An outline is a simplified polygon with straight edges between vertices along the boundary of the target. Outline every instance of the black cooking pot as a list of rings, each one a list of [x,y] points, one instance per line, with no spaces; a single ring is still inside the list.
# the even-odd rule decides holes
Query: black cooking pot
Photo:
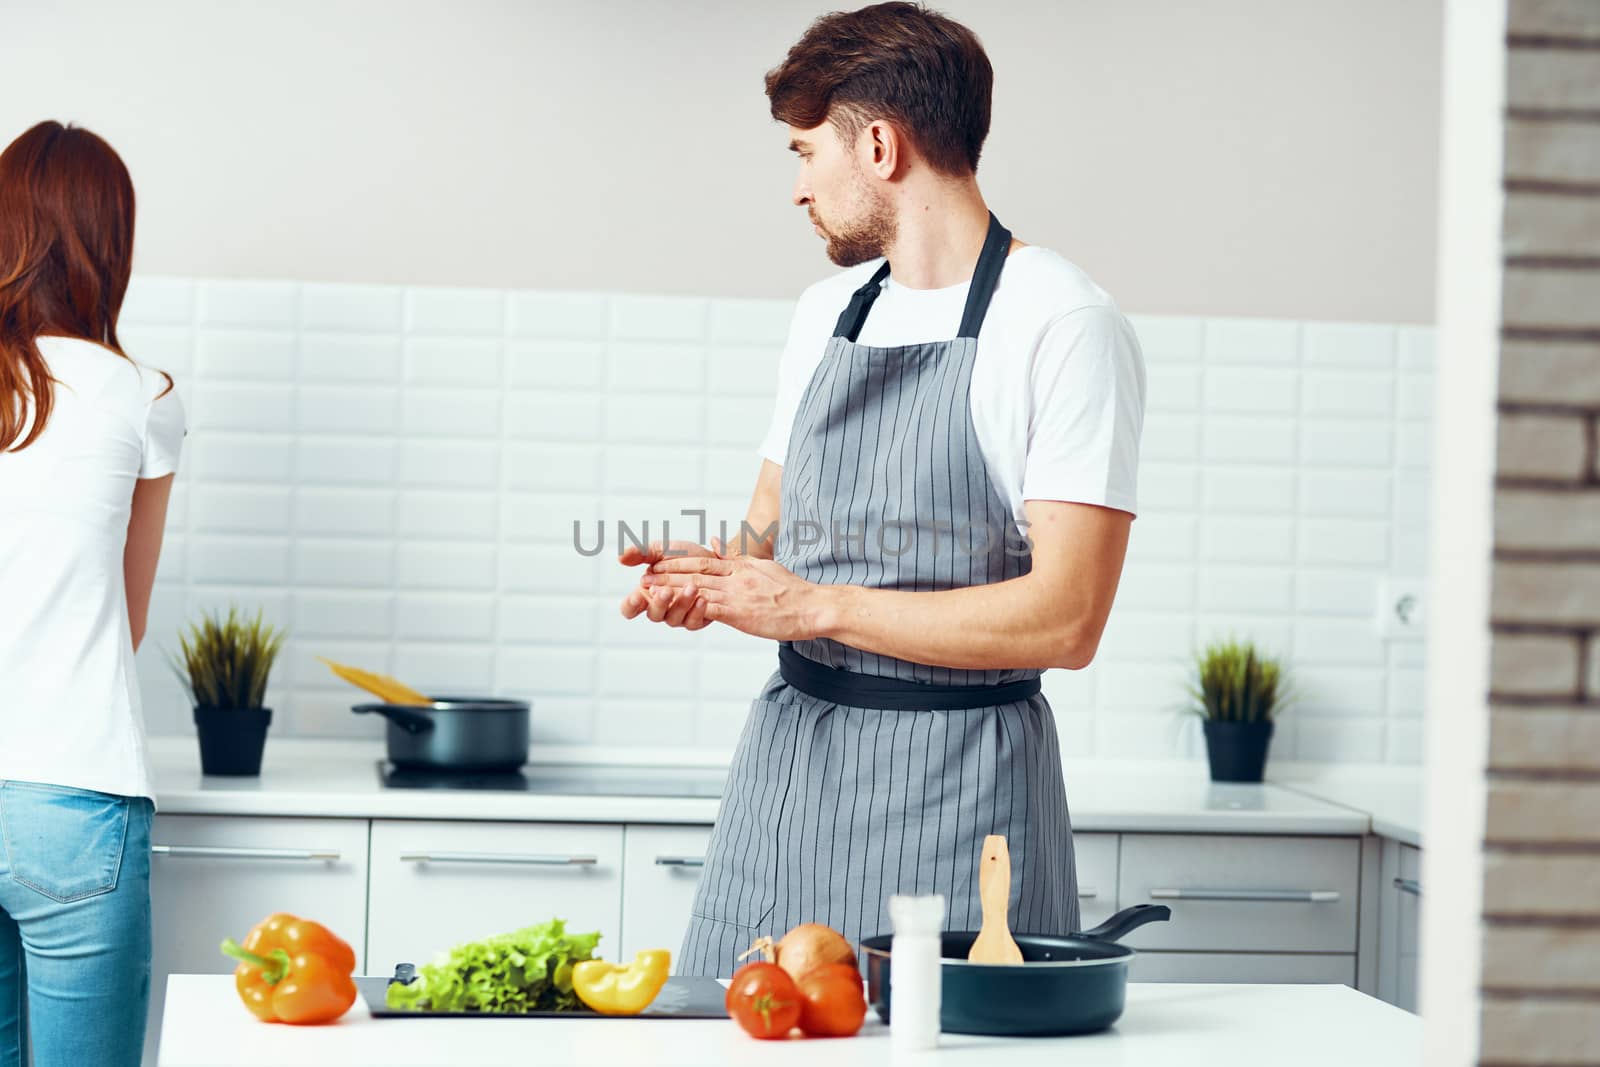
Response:
[[[1012,1036],[1054,1036],[1094,1032],[1111,1026],[1123,1013],[1128,963],[1135,951],[1115,941],[1145,923],[1170,920],[1170,909],[1162,905],[1137,905],[1119,912],[1092,930],[1073,935],[1014,934],[1024,960],[1023,964],[981,964],[966,959],[978,932],[947,932],[942,935],[941,1023],[944,1032]],[[869,1001],[884,1022],[890,1022],[890,934],[863,939],[861,947],[868,960]]]
[[[380,714],[387,719],[386,736],[388,758],[397,768],[434,771],[503,772],[518,770],[528,759],[530,705],[527,701],[438,696],[430,705],[414,706],[373,703],[353,706],[352,712]]]

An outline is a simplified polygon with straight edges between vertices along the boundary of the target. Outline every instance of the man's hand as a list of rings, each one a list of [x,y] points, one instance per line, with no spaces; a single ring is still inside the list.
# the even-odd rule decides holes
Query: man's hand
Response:
[[[625,618],[632,619],[643,613],[652,621],[692,630],[701,629],[710,624],[706,614],[707,605],[694,587],[675,589],[664,587],[647,588],[642,582],[621,601],[621,613]],[[710,548],[686,541],[652,542],[642,549],[632,544],[625,547],[619,557],[619,562],[625,566],[651,565],[670,559],[721,559],[721,544],[713,537]]]
[[[819,635],[819,617],[825,597],[825,588],[806,582],[774,561],[761,559],[692,557],[663,559],[652,564],[641,582],[653,596],[665,588],[677,596],[698,595],[706,620],[721,622],[754,636],[778,640],[805,640]],[[689,615],[691,619],[703,611],[697,603]]]

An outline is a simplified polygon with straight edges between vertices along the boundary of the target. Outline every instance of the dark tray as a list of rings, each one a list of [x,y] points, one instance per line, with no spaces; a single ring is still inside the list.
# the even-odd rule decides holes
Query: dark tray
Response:
[[[441,1012],[394,1010],[386,1005],[386,989],[396,979],[379,976],[357,976],[354,980],[373,1017],[388,1019],[466,1018],[624,1019],[633,1018],[678,1019],[724,1019],[728,1017],[725,1005],[726,990],[716,979],[701,977],[671,977],[651,1005],[639,1016],[607,1016],[586,1009],[564,1012],[495,1013],[473,1012]]]

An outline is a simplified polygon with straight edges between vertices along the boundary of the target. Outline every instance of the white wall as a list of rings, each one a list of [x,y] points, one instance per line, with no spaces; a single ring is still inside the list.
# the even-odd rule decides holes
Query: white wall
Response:
[[[1493,504],[1501,321],[1503,165],[1507,9],[1504,0],[1449,0],[1447,32],[1447,107],[1444,117],[1440,214],[1441,262],[1439,313],[1442,339],[1453,355],[1438,372],[1437,477],[1433,502],[1436,536],[1431,549],[1431,578],[1436,615],[1429,641],[1426,824],[1422,879],[1429,893],[1423,917],[1420,987],[1421,1011],[1446,1023],[1426,1029],[1425,1062],[1432,1067],[1458,1067],[1479,1062],[1480,1036],[1484,844],[1489,713],[1491,560],[1494,546]]]
[[[731,749],[751,698],[776,666],[772,645],[716,625],[695,635],[620,616],[616,605],[635,579],[606,555],[585,559],[572,548],[571,521],[596,519],[661,522],[698,505],[737,521],[749,499],[791,306],[789,301],[140,278],[130,294],[122,337],[131,354],[175,372],[191,424],[139,670],[152,732],[192,731],[186,702],[161,657],[196,609],[235,601],[289,628],[292,637],[269,694],[276,736],[374,736],[380,724],[349,713],[357,694],[316,661],[318,654],[397,675],[429,693],[491,692],[532,697],[535,741]],[[1140,508],[1115,609],[1094,665],[1045,675],[1068,756],[1199,756],[1196,732],[1180,718],[1186,660],[1196,643],[1230,632],[1289,655],[1302,701],[1280,724],[1273,758],[1414,762],[1419,758],[1423,680],[1420,644],[1379,640],[1373,624],[1378,580],[1425,573],[1434,354],[1431,327],[1141,315],[1134,318],[1148,362],[1150,394],[1140,477]],[[685,519],[674,536],[698,536]]]
[[[789,297],[831,268],[788,198],[793,176],[783,133],[769,121],[760,80],[814,15],[839,5],[808,0],[553,3],[421,0],[218,2],[210,0],[3,0],[0,4],[0,142],[46,116],[80,122],[105,135],[128,159],[142,200],[137,269],[147,274]],[[1130,311],[1404,323],[1432,322],[1441,0],[1122,1],[950,0],[941,6],[979,31],[997,69],[994,123],[980,178],[998,214],[1026,240],[1054,247],[1084,267]]]

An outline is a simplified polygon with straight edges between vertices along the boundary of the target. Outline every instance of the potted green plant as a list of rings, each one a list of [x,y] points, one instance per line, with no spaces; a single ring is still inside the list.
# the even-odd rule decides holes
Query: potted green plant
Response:
[[[283,633],[265,622],[259,610],[253,620],[241,619],[236,608],[230,607],[225,618],[219,613],[207,613],[180,635],[182,660],[172,660],[172,666],[192,698],[204,775],[258,776],[272,711],[263,706],[269,674],[283,641]]]
[[[1189,687],[1191,710],[1202,718],[1212,780],[1225,782],[1261,782],[1276,715],[1287,702],[1286,671],[1279,660],[1262,655],[1251,642],[1229,639],[1214,642],[1194,655],[1194,677]]]

